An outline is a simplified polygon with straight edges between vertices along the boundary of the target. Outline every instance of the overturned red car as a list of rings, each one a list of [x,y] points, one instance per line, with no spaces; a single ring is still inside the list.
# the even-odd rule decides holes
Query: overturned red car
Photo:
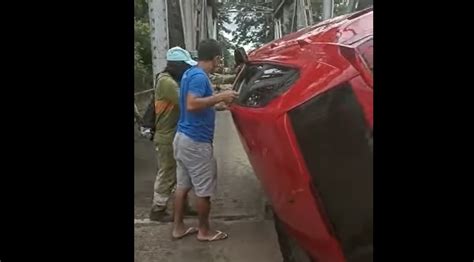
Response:
[[[242,62],[243,66],[234,84],[234,90],[239,91],[239,97],[231,109],[234,121],[252,166],[271,202],[275,215],[275,223],[285,261],[311,261],[328,262],[351,261],[373,261],[373,157],[372,149],[373,105],[373,82],[372,78],[373,58],[373,12],[370,8],[352,14],[341,16],[301,30],[269,43],[247,55],[243,52],[236,52],[236,61]]]

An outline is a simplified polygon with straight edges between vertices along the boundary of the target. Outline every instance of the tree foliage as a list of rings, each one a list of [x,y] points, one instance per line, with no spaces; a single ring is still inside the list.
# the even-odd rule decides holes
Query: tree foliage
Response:
[[[152,56],[150,36],[150,28],[148,14],[148,6],[145,0],[134,0],[134,38],[134,85],[135,91],[145,90],[151,88],[153,80],[152,73]]]
[[[228,50],[236,48],[224,34],[230,34],[232,31],[225,26],[231,23],[231,20],[229,14],[228,9],[226,5],[222,3],[217,3],[218,12],[217,21],[217,40],[220,42],[224,57],[224,67],[233,67],[234,61],[233,54]]]
[[[236,29],[232,33],[232,42],[238,45],[252,45],[253,47],[257,47],[265,43],[272,41],[274,37],[274,32],[273,15],[271,9],[274,6],[271,1],[251,0],[228,0],[224,5],[225,9],[234,11],[236,14],[231,21],[236,25]],[[373,0],[334,0],[333,16],[337,16],[358,10],[364,9],[373,4]],[[323,0],[311,0],[311,4],[313,13],[313,23],[317,23],[323,20]]]
[[[236,30],[232,34],[232,42],[233,42],[240,46],[245,45],[249,45],[256,47],[273,40],[274,36],[273,30],[274,28],[271,10],[272,4],[271,2],[266,3],[256,0],[230,0],[226,3],[228,9],[233,11],[236,14],[233,18],[233,22],[236,26]]]
[[[150,36],[150,26],[148,21],[144,22],[143,20],[137,19],[136,18],[134,25],[134,36],[136,48],[138,48],[138,52],[139,52],[143,60],[144,66],[150,69],[152,69],[152,54]]]

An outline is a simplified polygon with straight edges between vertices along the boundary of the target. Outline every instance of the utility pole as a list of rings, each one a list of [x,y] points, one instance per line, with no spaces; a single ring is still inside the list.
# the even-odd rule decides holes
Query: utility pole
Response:
[[[152,61],[153,65],[153,78],[155,82],[155,77],[159,72],[163,71],[166,66],[166,54],[169,47],[168,16],[167,4],[167,0],[149,0],[148,4],[149,8],[149,13],[151,32]]]

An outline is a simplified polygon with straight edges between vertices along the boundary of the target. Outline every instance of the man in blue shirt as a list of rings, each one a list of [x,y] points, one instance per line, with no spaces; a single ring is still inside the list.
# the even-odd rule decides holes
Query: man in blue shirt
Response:
[[[211,230],[209,226],[210,198],[215,192],[217,181],[217,165],[213,153],[213,142],[215,123],[215,106],[227,107],[237,96],[236,92],[229,90],[214,95],[208,75],[214,72],[219,65],[222,56],[219,43],[215,40],[211,39],[200,42],[198,50],[198,65],[191,68],[185,72],[181,80],[179,101],[180,115],[177,131],[173,144],[174,152],[177,165],[177,185],[175,195],[174,226],[172,236],[176,239],[198,232],[197,239],[203,241],[212,241],[226,239],[228,235],[220,231]],[[187,227],[183,221],[184,206],[187,194],[192,188],[197,198],[197,208],[199,220],[199,228]]]

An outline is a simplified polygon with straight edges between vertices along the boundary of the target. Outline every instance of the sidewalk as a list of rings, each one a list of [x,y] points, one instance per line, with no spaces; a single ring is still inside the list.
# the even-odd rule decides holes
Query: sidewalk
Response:
[[[216,196],[212,199],[211,216],[211,225],[229,234],[229,239],[217,242],[207,243],[199,242],[192,236],[176,241],[171,241],[171,224],[163,224],[148,221],[148,214],[153,193],[153,186],[155,165],[153,146],[150,142],[138,137],[135,140],[135,262],[255,262],[282,262],[277,238],[272,220],[265,220],[265,198],[258,181],[254,175],[235,129],[230,112],[219,112],[216,117],[215,154],[218,164],[218,188]],[[188,225],[197,225],[197,219],[189,219]]]
[[[282,260],[278,245],[277,237],[273,225],[273,221],[267,220],[261,221],[217,222],[212,223],[215,228],[224,231],[229,234],[229,238],[225,240],[208,243],[198,242],[193,235],[180,240],[173,241],[170,236],[171,228],[171,224],[144,224],[135,226],[135,262],[254,262],[281,262]],[[188,225],[197,225],[195,220]]]

